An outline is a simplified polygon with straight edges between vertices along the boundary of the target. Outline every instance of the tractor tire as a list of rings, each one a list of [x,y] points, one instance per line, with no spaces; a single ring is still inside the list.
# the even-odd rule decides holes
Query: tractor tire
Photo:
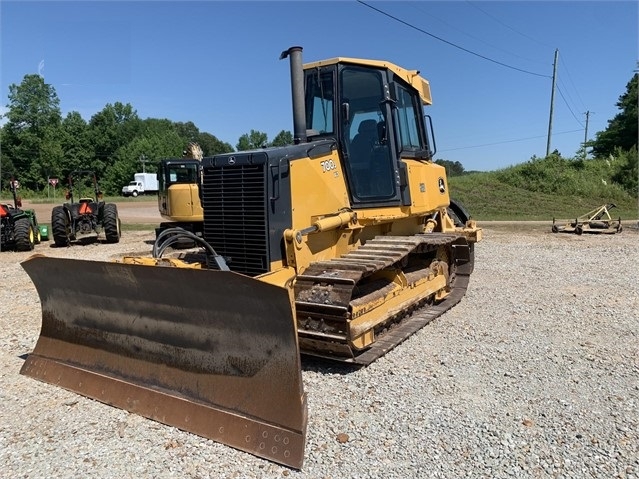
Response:
[[[35,241],[35,235],[31,221],[28,217],[18,219],[15,223],[14,228],[15,246],[17,251],[30,251],[34,249]]]
[[[52,209],[51,223],[51,227],[54,241],[56,246],[60,247],[69,245],[69,241],[68,218],[63,206],[57,206]]]
[[[121,223],[118,214],[116,205],[110,203],[104,205],[103,226],[107,243],[118,243],[121,236]]]
[[[36,222],[32,222],[32,228],[34,232],[34,243],[37,245],[41,243],[42,239],[41,231]]]
[[[35,235],[34,240],[34,244],[37,245],[41,243],[42,237],[40,229],[37,220],[35,212],[32,208],[31,210],[25,210],[31,222],[31,225]]]

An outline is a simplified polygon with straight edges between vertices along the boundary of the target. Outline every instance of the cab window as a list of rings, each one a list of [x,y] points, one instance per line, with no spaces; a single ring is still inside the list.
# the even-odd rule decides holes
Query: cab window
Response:
[[[424,149],[423,140],[420,135],[419,123],[421,116],[421,106],[419,106],[418,98],[402,86],[398,84],[397,99],[397,113],[401,151],[414,151]]]
[[[169,183],[197,183],[197,165],[177,165],[169,168],[168,175],[169,179]]]
[[[334,135],[333,112],[334,101],[333,80],[333,73],[334,69],[315,69],[306,73],[306,126],[309,136],[326,135]]]

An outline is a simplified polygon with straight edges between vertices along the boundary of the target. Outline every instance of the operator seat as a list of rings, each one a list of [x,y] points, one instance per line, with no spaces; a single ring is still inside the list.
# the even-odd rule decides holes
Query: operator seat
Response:
[[[350,170],[353,176],[353,180],[356,196],[361,198],[370,196],[374,173],[371,169],[374,161],[374,146],[379,141],[377,121],[373,119],[362,120],[358,127],[358,132],[350,143],[349,156]]]
[[[358,127],[358,132],[352,140],[350,151],[351,163],[355,166],[365,167],[369,164],[374,144],[379,140],[377,122],[373,119],[368,119],[361,122]]]

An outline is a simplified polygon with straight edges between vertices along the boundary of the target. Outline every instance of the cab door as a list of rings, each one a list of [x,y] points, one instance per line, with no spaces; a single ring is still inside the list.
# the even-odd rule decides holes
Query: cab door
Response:
[[[389,141],[388,120],[391,114],[385,70],[363,66],[345,65],[339,71],[340,96],[342,107],[342,119],[341,137],[351,199],[355,207],[396,205],[401,203],[397,156]]]

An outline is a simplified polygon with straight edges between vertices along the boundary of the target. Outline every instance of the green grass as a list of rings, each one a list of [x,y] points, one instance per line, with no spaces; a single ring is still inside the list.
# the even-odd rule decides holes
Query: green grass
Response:
[[[449,178],[451,197],[462,202],[475,220],[514,221],[551,220],[553,217],[560,219],[570,219],[584,214],[604,204],[615,203],[617,208],[611,210],[611,216],[632,220],[639,218],[637,199],[622,193],[616,188],[607,197],[600,193],[592,195],[562,195],[530,191],[503,183],[494,172],[485,172]]]
[[[142,223],[124,223],[120,226],[122,231],[153,231],[154,233],[156,227],[158,227],[158,224]]]
[[[145,196],[143,195],[135,198],[131,197],[117,196],[108,196],[103,198],[103,201],[110,203],[122,203],[124,202],[129,203],[140,202],[157,201],[157,195],[149,195]],[[62,204],[66,201],[64,197],[60,196],[53,198],[24,198],[33,204]],[[1,201],[8,201],[10,200],[0,200]],[[10,201],[14,201],[13,200],[12,197]]]

